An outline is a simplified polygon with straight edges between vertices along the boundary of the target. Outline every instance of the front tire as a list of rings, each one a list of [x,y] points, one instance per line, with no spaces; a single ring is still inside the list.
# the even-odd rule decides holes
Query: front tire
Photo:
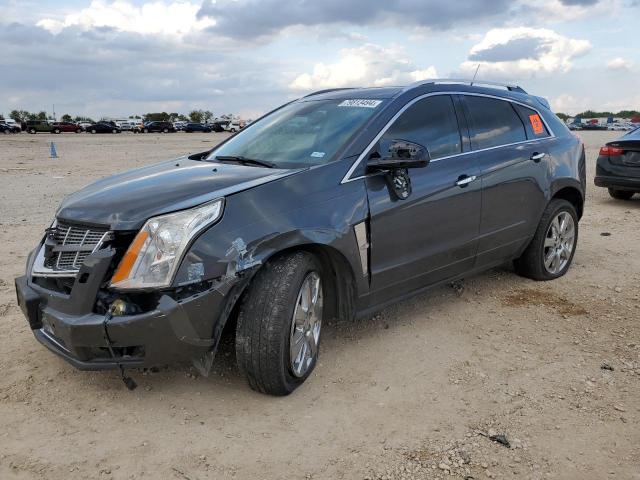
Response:
[[[236,335],[236,355],[239,369],[246,377],[252,389],[263,393],[281,396],[290,394],[310,376],[317,362],[323,313],[323,294],[321,270],[315,258],[307,252],[297,252],[269,262],[257,273],[241,303],[238,315]]]
[[[564,275],[570,267],[576,248],[578,237],[578,220],[575,208],[570,202],[560,199],[554,199],[548,205],[543,214],[533,238],[521,257],[514,261],[515,270],[519,275],[539,281],[553,280]]]
[[[613,188],[609,188],[608,191],[610,196],[615,199],[620,200],[630,200],[633,196],[635,193],[634,191],[622,190],[615,189]]]

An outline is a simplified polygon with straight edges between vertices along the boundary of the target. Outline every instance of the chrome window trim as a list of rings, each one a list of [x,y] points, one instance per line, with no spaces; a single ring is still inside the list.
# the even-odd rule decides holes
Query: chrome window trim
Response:
[[[413,99],[401,108],[385,125],[353,163],[340,182],[342,184],[367,177],[366,175],[351,178],[352,174],[373,147],[400,116],[410,107],[417,102],[428,97],[444,95],[460,95],[475,96],[491,98],[517,104],[535,111],[540,117],[545,126],[549,132],[549,136],[537,139],[527,139],[523,141],[489,147],[482,149],[468,151],[446,156],[431,160],[431,162],[435,162],[455,157],[511,146],[523,144],[551,138],[557,138],[555,134],[546,120],[538,109],[526,103],[511,99],[489,94],[471,92],[455,91],[444,91],[442,92],[433,92],[421,95]]]

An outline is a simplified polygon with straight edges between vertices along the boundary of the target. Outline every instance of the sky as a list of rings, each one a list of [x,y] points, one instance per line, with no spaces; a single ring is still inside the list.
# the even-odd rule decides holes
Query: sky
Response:
[[[334,87],[403,85],[430,78],[471,78],[479,64],[478,79],[516,83],[529,92],[548,98],[555,111],[574,114],[587,109],[602,110],[640,109],[640,40],[636,23],[640,17],[640,0],[145,0],[0,0],[0,113],[7,115],[13,109],[51,112],[54,104],[57,115],[124,116],[162,111],[186,113],[194,109],[211,110],[216,115],[232,113],[251,119],[281,104],[315,90]]]

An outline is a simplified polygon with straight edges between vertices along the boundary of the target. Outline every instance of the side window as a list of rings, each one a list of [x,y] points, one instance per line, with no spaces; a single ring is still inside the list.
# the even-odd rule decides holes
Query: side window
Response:
[[[518,104],[513,104],[518,111],[525,125],[527,135],[529,139],[544,138],[549,137],[550,134],[540,116],[536,111]]]
[[[464,99],[470,117],[471,137],[472,148],[476,150],[524,141],[527,139],[523,123],[510,102],[486,97],[465,95]]]
[[[420,144],[428,148],[432,159],[460,153],[461,149],[461,138],[452,98],[448,95],[439,95],[420,100],[407,109],[384,134],[380,141],[380,153],[384,155],[393,140],[404,140]]]

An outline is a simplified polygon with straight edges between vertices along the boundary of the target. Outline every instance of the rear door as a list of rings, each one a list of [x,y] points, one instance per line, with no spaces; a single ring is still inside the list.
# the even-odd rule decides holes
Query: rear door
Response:
[[[387,152],[392,140],[407,140],[428,147],[432,159],[427,167],[408,169],[412,192],[406,200],[400,200],[392,194],[385,174],[374,174],[366,177],[370,211],[371,291],[376,293],[376,303],[381,302],[457,275],[473,267],[476,252],[480,213],[480,181],[472,181],[479,176],[479,169],[472,155],[463,154],[463,147],[468,135],[461,135],[460,125],[465,125],[459,120],[451,95],[436,95],[419,100],[404,111],[381,137],[372,154]]]
[[[462,99],[469,123],[471,146],[479,164],[482,187],[482,208],[476,266],[490,266],[509,259],[516,255],[535,232],[540,216],[546,204],[547,175],[549,158],[545,139],[548,134],[541,117],[534,111],[527,108],[520,113],[518,104],[502,99],[487,96],[463,95]],[[538,138],[527,132],[536,130]]]

